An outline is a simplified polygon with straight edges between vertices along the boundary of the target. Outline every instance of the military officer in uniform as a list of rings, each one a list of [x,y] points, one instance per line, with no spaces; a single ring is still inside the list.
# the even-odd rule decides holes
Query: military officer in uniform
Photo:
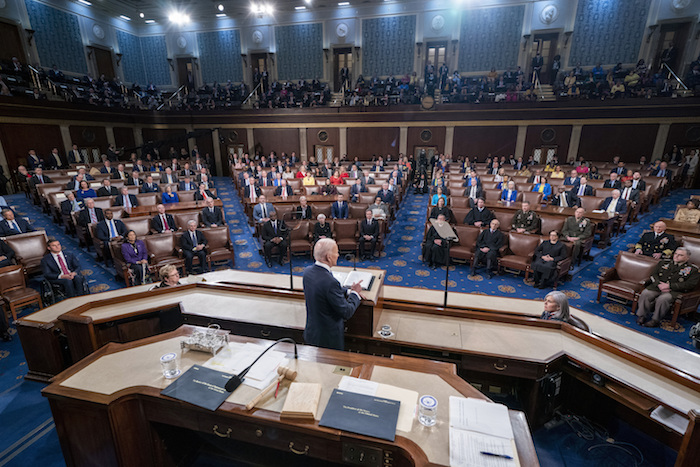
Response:
[[[659,259],[664,258],[668,259],[672,257],[673,252],[677,245],[674,236],[665,232],[666,228],[666,224],[662,221],[657,221],[653,226],[653,231],[644,233],[635,247],[635,254],[641,254]]]
[[[512,225],[512,229],[519,233],[537,233],[540,228],[540,218],[535,212],[530,210],[530,203],[527,201],[523,201],[521,205],[521,209],[517,211],[513,218]]]
[[[573,243],[572,254],[573,261],[577,260],[579,255],[582,243],[584,242],[593,236],[593,224],[588,218],[584,217],[585,210],[581,207],[580,207],[575,210],[575,215],[566,219],[562,231],[562,237],[566,240]]]
[[[666,260],[659,262],[647,283],[647,287],[640,293],[637,312],[637,323],[646,327],[657,327],[669,310],[677,296],[681,293],[694,290],[697,286],[700,279],[700,274],[697,267],[688,262],[690,254],[686,248],[680,247],[675,250],[672,260]],[[651,319],[646,321],[649,313],[653,313]]]

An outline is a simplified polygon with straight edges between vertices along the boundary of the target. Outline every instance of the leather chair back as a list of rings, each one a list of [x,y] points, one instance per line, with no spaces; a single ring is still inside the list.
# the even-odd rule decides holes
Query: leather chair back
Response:
[[[303,220],[304,221],[298,221],[293,227],[289,226],[293,229],[290,232],[290,236],[292,243],[296,240],[306,240],[308,241],[310,229],[309,221]]]
[[[194,220],[199,228],[200,224],[200,211],[187,211],[185,212],[176,212],[172,213],[177,227],[182,230],[188,230],[188,223],[190,220]]]
[[[508,247],[513,254],[517,256],[527,256],[535,251],[540,242],[540,237],[535,235],[521,234],[514,232],[509,232],[508,237]]]
[[[478,236],[481,231],[481,229],[477,227],[465,225],[458,225],[453,228],[458,237],[459,241],[457,245],[473,249],[475,247]]]
[[[512,227],[512,223],[515,212],[513,211],[495,211],[494,214],[496,218],[500,221],[500,225],[499,229],[504,232],[510,231]],[[483,227],[488,227],[487,225]]]
[[[115,207],[114,206],[110,208],[108,208],[112,211],[114,219],[118,219],[123,220],[122,218],[124,214],[124,208],[119,206]]]
[[[494,189],[484,189],[484,196],[486,200],[493,201],[497,201],[501,198],[502,190]]]
[[[361,193],[358,198],[358,202],[363,205],[368,205],[373,204],[376,197],[377,196],[372,194],[366,193]]]
[[[261,194],[265,196],[269,199],[275,196],[275,192],[277,187],[273,186],[262,186],[261,188],[260,186]]]
[[[171,232],[151,235],[144,238],[148,253],[153,262],[154,263],[158,263],[164,260],[173,259],[177,259],[175,237]]]
[[[464,220],[466,216],[471,209],[467,208],[453,208],[452,211],[453,217],[456,225],[464,225]]]
[[[336,188],[339,194],[342,194],[345,198],[345,200],[349,200],[351,187],[347,185],[340,185],[336,186]]]
[[[15,257],[17,262],[23,265],[28,274],[32,274],[41,271],[40,264],[43,257],[47,250],[47,236],[44,230],[37,231],[5,237],[6,244],[15,251]]]
[[[363,220],[365,217],[365,213],[367,209],[368,205],[354,203],[349,206],[349,214],[350,218]]]
[[[560,233],[561,233],[566,219],[561,216],[543,215],[539,218],[541,218],[541,233],[548,236],[550,231],[555,230]]]
[[[627,282],[638,283],[646,281],[651,275],[658,262],[656,259],[642,255],[637,255],[633,253],[625,252],[619,252],[615,266],[619,279]]]
[[[24,269],[22,265],[10,265],[12,266],[7,266],[0,269],[0,293],[4,294],[5,293],[13,290],[26,288],[26,286]]]
[[[579,198],[581,202],[581,206],[583,207],[586,212],[590,212],[594,210],[599,210],[604,198],[593,196],[583,196]]]
[[[690,254],[689,262],[697,266],[700,265],[700,239],[695,237],[683,236],[681,239],[682,246],[686,248]]]
[[[357,220],[349,219],[337,219],[333,221],[333,232],[335,233],[336,241],[353,238],[353,241],[356,237],[356,234],[358,230],[358,224]]]
[[[453,208],[466,208],[470,207],[470,198],[466,197],[455,196],[451,196],[449,199],[450,207]]]
[[[212,251],[224,248],[228,248],[230,244],[230,234],[228,228],[225,226],[221,226],[219,227],[201,229],[201,231],[204,235],[207,241],[207,248]]]
[[[165,192],[168,185],[169,184],[163,183],[159,185],[159,192],[161,193],[165,193]],[[170,185],[172,189],[172,192],[178,192],[179,185],[177,184],[179,183],[177,183],[170,184]]]
[[[329,221],[331,217],[331,203],[321,203],[319,204],[314,204],[312,205],[312,209],[316,217],[320,214],[324,214]]]
[[[103,210],[107,209],[111,209],[113,201],[113,197],[109,196],[104,196],[106,197],[99,197],[93,198],[93,199],[95,203],[95,207]]]
[[[146,217],[134,217],[132,218],[128,218],[122,219],[128,231],[129,230],[134,230],[138,238],[139,237],[143,237],[149,234],[150,230],[150,218]]]
[[[535,207],[539,206],[542,202],[543,194],[538,192],[527,191],[523,191],[522,195],[523,195],[522,201],[524,202],[526,201],[530,202],[531,206]]]
[[[158,204],[157,200],[158,198],[156,193],[145,193],[136,195],[138,200],[139,206],[154,206]]]
[[[178,197],[181,203],[182,202],[194,202],[195,191],[191,190],[187,191],[179,191],[178,193]]]
[[[368,191],[367,193],[372,196],[372,203],[373,201],[376,196],[381,190],[382,189],[381,184],[376,184],[372,185],[366,185],[366,187]],[[375,181],[380,182],[382,182],[381,181],[377,179],[375,174]]]
[[[128,187],[127,185],[128,194],[138,196],[140,193],[140,187],[136,186],[129,185]]]
[[[300,179],[288,179],[287,182],[289,186],[291,186],[295,193],[299,191],[301,189],[302,185],[302,180]]]

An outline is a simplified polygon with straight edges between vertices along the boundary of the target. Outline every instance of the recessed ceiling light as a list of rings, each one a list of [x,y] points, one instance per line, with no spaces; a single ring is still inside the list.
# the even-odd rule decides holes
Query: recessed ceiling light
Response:
[[[215,15],[217,16],[215,17],[222,18],[228,16],[224,13],[219,13]]]
[[[144,23],[148,24],[152,24],[156,22],[155,20],[149,19],[144,21],[146,22]]]
[[[174,11],[169,15],[169,20],[174,23],[181,25],[188,24],[190,21],[190,16],[182,12]]]
[[[219,4],[217,7],[219,11],[224,11],[224,6],[223,4]]]
[[[349,6],[350,4],[350,2],[340,2],[336,5],[341,6]]]
[[[92,5],[92,3],[86,0],[78,0],[80,4],[81,3],[85,5],[90,6]]]
[[[305,0],[305,2],[308,6],[309,5],[312,3],[312,0]]]
[[[119,15],[120,18],[126,21],[131,21],[131,18],[125,15]]]
[[[306,6],[295,6],[295,10],[305,10],[306,8]]]
[[[145,15],[142,11],[140,14],[139,12],[139,17],[143,19],[145,16]]]

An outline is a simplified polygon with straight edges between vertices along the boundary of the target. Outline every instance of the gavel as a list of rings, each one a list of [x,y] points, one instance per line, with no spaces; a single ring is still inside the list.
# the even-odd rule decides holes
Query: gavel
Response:
[[[295,380],[297,375],[297,371],[287,367],[279,366],[277,370],[278,376],[277,380],[272,382],[269,386],[264,389],[253,399],[246,405],[246,410],[250,410],[268,394],[281,383],[282,380],[287,379],[291,381]]]

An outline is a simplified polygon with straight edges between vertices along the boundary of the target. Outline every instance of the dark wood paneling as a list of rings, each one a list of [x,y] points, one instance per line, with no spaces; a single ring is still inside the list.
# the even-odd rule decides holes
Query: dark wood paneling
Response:
[[[453,156],[467,156],[471,157],[476,156],[479,160],[483,161],[488,153],[494,156],[509,155],[515,153],[515,148],[517,136],[517,127],[513,126],[496,126],[494,127],[455,127],[454,135]]]
[[[25,164],[27,154],[30,149],[34,149],[39,155],[44,156],[49,155],[53,147],[58,147],[60,153],[64,154],[64,149],[60,129],[58,125],[40,125],[18,124],[2,124],[0,127],[0,136],[9,167],[15,168],[20,164],[20,160]]]
[[[347,133],[347,141],[348,159],[353,159],[356,155],[361,160],[369,160],[374,156],[391,154],[394,159],[398,155],[400,131],[398,127],[370,127],[368,128],[348,128]]]
[[[694,140],[700,132],[700,121],[692,124],[671,124],[666,144],[664,149],[664,153],[670,153],[673,145],[677,145],[680,147],[700,147],[700,140],[693,141],[688,137],[691,136]],[[693,128],[692,135],[689,135],[687,131]]]
[[[213,138],[211,132],[197,137],[196,140],[196,144],[201,155],[203,157],[208,153],[212,157],[214,156],[213,145]]]
[[[309,128],[306,133],[307,141],[307,157],[314,155],[314,148],[316,145],[333,146],[333,154],[340,157],[344,156],[340,154],[339,133],[339,128]],[[328,134],[328,140],[324,142],[319,139],[318,135],[322,130]]]
[[[70,126],[69,129],[71,137],[71,143],[76,144],[80,147],[99,147],[102,152],[106,153],[108,142],[106,132],[104,127],[94,126]]]
[[[129,127],[114,127],[114,134],[116,145],[119,148],[124,147],[128,151],[135,147],[135,141],[133,129]],[[127,153],[125,157],[130,156]]]
[[[643,154],[650,160],[659,126],[655,124],[624,125],[583,125],[578,154],[584,156],[587,160],[598,161],[611,161],[614,156],[620,156],[622,161],[631,162],[637,162]]]
[[[445,127],[414,127],[408,128],[407,143],[407,151],[410,155],[415,152],[413,150],[415,146],[437,146],[438,153],[443,153],[445,146],[445,135],[446,131]],[[424,130],[428,130],[433,134],[428,142],[421,139],[421,135]]]
[[[299,156],[300,150],[299,129],[257,128],[253,130],[254,138],[255,150],[268,155],[271,151],[275,151],[279,156],[283,151],[289,156],[293,151]]]
[[[150,143],[155,143],[156,148],[160,151],[160,156],[165,159],[171,146],[175,148],[178,156],[180,152],[180,148],[187,148],[187,140],[186,136],[187,132],[185,129],[165,129],[143,128],[142,132],[144,145],[148,145]]]
[[[558,146],[557,152],[560,162],[564,162],[568,154],[569,147],[572,129],[572,126],[540,125],[530,126],[527,129],[524,153],[525,158],[533,154],[533,149],[544,146]],[[553,129],[556,135],[553,141],[547,142],[543,142],[541,135],[544,129]]]
[[[0,19],[0,44],[3,44],[0,48],[0,60],[4,60],[11,61],[12,57],[17,57],[26,66],[23,42],[20,35],[20,30],[18,25],[7,20]],[[43,66],[49,67],[48,63]]]

